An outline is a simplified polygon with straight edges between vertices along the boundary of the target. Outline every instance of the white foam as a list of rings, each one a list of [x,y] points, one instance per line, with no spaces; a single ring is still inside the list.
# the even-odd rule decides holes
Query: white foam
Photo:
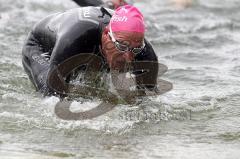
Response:
[[[75,112],[81,112],[85,111],[90,110],[98,106],[101,102],[102,101],[94,102],[88,102],[80,103],[76,101],[73,101],[70,107],[70,111]]]

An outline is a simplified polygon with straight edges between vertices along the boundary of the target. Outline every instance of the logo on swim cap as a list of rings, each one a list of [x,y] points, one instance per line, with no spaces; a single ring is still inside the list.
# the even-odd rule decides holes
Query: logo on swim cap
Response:
[[[142,13],[135,7],[130,5],[127,5],[120,7],[117,9],[115,11],[111,19],[110,24],[111,28],[113,32],[122,31],[137,32],[144,33],[145,31],[144,19]]]
[[[117,15],[113,15],[112,19],[112,23],[113,21],[118,22],[126,22],[128,18],[125,16],[122,17]]]

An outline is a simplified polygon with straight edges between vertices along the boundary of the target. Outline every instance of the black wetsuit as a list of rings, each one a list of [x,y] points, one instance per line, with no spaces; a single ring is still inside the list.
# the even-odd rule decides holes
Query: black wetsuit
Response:
[[[52,93],[48,86],[47,81],[48,74],[51,69],[65,60],[78,54],[85,53],[91,53],[96,55],[103,59],[101,51],[99,48],[101,48],[101,40],[102,32],[105,26],[109,23],[111,16],[112,10],[106,9],[102,7],[84,7],[70,10],[63,13],[57,13],[49,16],[45,18],[35,25],[33,29],[29,34],[25,44],[24,45],[22,53],[23,58],[22,60],[24,68],[30,79],[38,91],[39,90],[45,94]],[[144,50],[134,58],[139,61],[157,61],[157,57],[150,43],[145,40],[146,46]]]
[[[78,4],[78,5],[83,7],[90,6],[101,6],[109,8],[114,9],[115,7],[112,1],[110,0],[73,0],[74,2]]]
[[[101,0],[72,0],[80,6],[86,7],[87,6],[99,6],[104,5],[104,2]]]

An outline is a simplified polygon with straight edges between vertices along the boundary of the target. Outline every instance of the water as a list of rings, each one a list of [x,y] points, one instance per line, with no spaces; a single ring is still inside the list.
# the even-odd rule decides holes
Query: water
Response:
[[[10,0],[6,1],[0,0],[0,118],[0,159],[16,158],[18,159],[39,158],[128,158],[132,159],[139,158],[165,158],[169,159],[176,158],[185,158],[238,159],[240,154],[240,79],[240,0],[200,0],[194,3],[192,7],[182,10],[174,8],[169,2],[156,0],[148,1],[137,1],[136,5],[144,12],[148,29],[147,36],[152,43],[159,57],[159,61],[168,66],[170,70],[161,78],[172,82],[174,86],[173,90],[163,95],[148,99],[138,106],[119,105],[106,114],[92,120],[80,121],[64,121],[55,116],[53,109],[59,99],[55,97],[43,98],[40,94],[36,93],[21,65],[21,49],[25,39],[32,26],[40,19],[52,13],[58,12],[77,7],[74,3],[63,0],[42,1],[26,0]],[[84,103],[90,107],[97,105],[99,101]],[[82,103],[75,103],[76,107]]]

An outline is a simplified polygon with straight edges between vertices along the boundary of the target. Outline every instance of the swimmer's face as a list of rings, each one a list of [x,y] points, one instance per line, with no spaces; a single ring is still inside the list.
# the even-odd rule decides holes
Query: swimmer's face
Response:
[[[104,56],[105,56],[110,68],[115,70],[124,71],[125,66],[128,62],[132,62],[137,54],[141,52],[143,50],[144,46],[144,35],[143,33],[131,32],[116,32],[112,33],[113,37],[107,32],[104,32],[102,38],[102,48]]]

